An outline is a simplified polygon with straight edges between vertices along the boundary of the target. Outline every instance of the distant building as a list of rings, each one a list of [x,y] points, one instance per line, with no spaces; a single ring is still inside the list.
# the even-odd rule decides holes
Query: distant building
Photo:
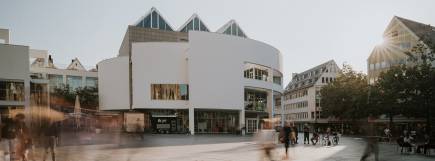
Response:
[[[340,69],[337,65],[333,59],[329,61],[310,69],[300,73],[293,73],[291,82],[286,86],[284,93],[283,108],[275,111],[282,116],[284,121],[294,122],[300,129],[306,124],[312,125],[314,123],[327,123],[328,121],[326,118],[322,117],[322,109],[320,105],[321,100],[320,97],[320,91],[322,87],[334,81],[339,73],[340,73]]]
[[[84,67],[77,58],[71,60],[71,63],[67,67],[61,68],[56,66],[53,59],[46,50],[38,50],[30,49],[30,59],[33,61],[30,65],[31,91],[32,91],[31,98],[31,105],[36,106],[40,106],[44,107],[49,105],[53,108],[55,108],[62,111],[61,106],[73,106],[71,102],[69,104],[67,101],[57,98],[51,96],[56,88],[59,88],[67,86],[69,87],[70,92],[72,92],[78,88],[90,87],[91,88],[98,88],[98,73],[96,68],[89,69],[89,70]],[[99,107],[93,107],[96,109]]]
[[[204,22],[194,13],[178,30],[174,30],[154,7],[149,12],[128,28],[117,57],[98,62],[99,72],[99,93],[101,110],[126,112],[133,111],[144,114],[145,129],[157,132],[181,133],[189,129],[191,133],[237,133],[241,132],[254,133],[260,128],[260,119],[272,117],[273,107],[277,105],[276,100],[280,101],[282,90],[281,55],[277,49],[265,43],[247,38],[245,33],[233,19],[215,32],[211,32]]]
[[[424,45],[430,41],[435,43],[435,27],[428,24],[425,24],[411,20],[396,16],[395,15],[385,30],[383,36],[385,42],[381,45],[375,47],[367,60],[367,64],[368,78],[370,84],[376,82],[378,77],[381,72],[387,71],[390,67],[402,64],[411,64],[413,63],[408,61],[408,56],[404,53],[411,49],[422,40],[423,40]]]
[[[0,29],[0,40],[3,40],[0,43],[0,113],[2,117],[6,117],[19,111],[24,112],[24,110],[28,109],[30,101],[30,79],[28,74],[29,72],[29,47],[20,45],[9,44],[9,30],[5,29]]]

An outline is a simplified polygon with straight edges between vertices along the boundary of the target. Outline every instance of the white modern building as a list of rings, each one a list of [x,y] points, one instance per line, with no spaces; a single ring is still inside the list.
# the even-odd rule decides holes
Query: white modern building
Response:
[[[310,69],[300,73],[294,73],[291,80],[285,89],[283,103],[284,104],[283,109],[277,109],[275,112],[282,116],[284,121],[293,122],[301,130],[305,124],[311,125],[315,123],[327,123],[328,121],[326,118],[322,117],[322,109],[320,105],[321,100],[320,95],[320,91],[322,87],[334,81],[340,72],[341,71],[333,59],[322,64]]]
[[[236,133],[242,130],[248,133],[257,132],[261,118],[272,117],[273,108],[280,99],[282,91],[282,74],[281,53],[275,48],[265,43],[247,38],[246,35],[234,20],[230,21],[216,32],[211,32],[201,19],[195,13],[178,31],[174,31],[157,10],[153,7],[150,12],[133,25],[129,26],[118,56],[114,58],[107,59],[98,63],[100,110],[133,111],[145,113],[145,128],[157,132],[163,130],[175,133],[190,129],[190,133]]]
[[[29,47],[20,45],[9,44],[9,29],[0,29],[0,93],[0,112],[3,117],[7,117],[13,111],[23,111],[29,107],[30,99],[30,88],[29,65]]]

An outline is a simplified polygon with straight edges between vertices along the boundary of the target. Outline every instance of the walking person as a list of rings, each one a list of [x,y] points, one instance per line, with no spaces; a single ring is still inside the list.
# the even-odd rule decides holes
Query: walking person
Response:
[[[256,138],[257,143],[263,151],[265,156],[264,158],[263,156],[263,161],[265,158],[269,161],[273,161],[272,151],[275,149],[275,130],[272,129],[272,125],[270,121],[266,120],[262,123],[262,125],[263,129],[259,130],[261,131],[257,133]]]
[[[16,134],[15,140],[16,138],[15,145],[15,154],[14,159],[17,160],[27,161],[27,157],[26,154],[30,139],[29,131],[25,123],[25,115],[21,113],[20,113],[16,115],[14,120],[15,126],[15,136]],[[11,161],[13,160],[11,157]]]
[[[2,155],[0,159],[0,161],[10,161],[12,156],[11,154],[15,154],[15,147],[14,149],[16,133],[15,132],[15,124],[13,119],[9,118],[3,118],[1,124],[0,123],[1,131],[1,139],[0,143],[1,147]]]
[[[140,139],[143,140],[144,140],[144,136],[143,135],[144,129],[139,118],[136,120],[136,132]]]
[[[60,132],[58,122],[55,122],[51,120],[47,120],[44,124],[42,131],[42,138],[44,151],[42,159],[42,161],[45,161],[47,157],[48,153],[51,153],[51,160],[54,161],[56,160],[55,149],[57,141],[59,137]]]
[[[307,124],[306,123],[303,130],[304,134],[304,144],[307,144],[305,143],[310,144],[309,137],[309,128]]]
[[[295,136],[295,142],[293,143],[298,144],[298,132],[299,132],[297,127],[293,124],[293,129]]]
[[[290,137],[292,129],[291,129],[289,121],[288,123],[287,121],[282,129],[281,128],[280,135],[280,139],[281,143],[284,143],[285,149],[285,154],[284,159],[288,159],[288,150],[290,143]]]

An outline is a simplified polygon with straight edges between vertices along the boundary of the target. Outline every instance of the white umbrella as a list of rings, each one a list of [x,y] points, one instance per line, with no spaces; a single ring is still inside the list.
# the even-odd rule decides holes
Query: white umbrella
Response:
[[[77,128],[81,127],[80,126],[81,109],[80,104],[79,97],[77,94],[76,97],[74,111],[75,120]]]

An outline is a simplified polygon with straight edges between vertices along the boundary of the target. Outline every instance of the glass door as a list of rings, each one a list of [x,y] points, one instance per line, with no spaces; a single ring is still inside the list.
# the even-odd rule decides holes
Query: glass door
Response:
[[[254,133],[258,131],[258,120],[253,118],[249,119],[246,119],[247,125],[247,133]]]

